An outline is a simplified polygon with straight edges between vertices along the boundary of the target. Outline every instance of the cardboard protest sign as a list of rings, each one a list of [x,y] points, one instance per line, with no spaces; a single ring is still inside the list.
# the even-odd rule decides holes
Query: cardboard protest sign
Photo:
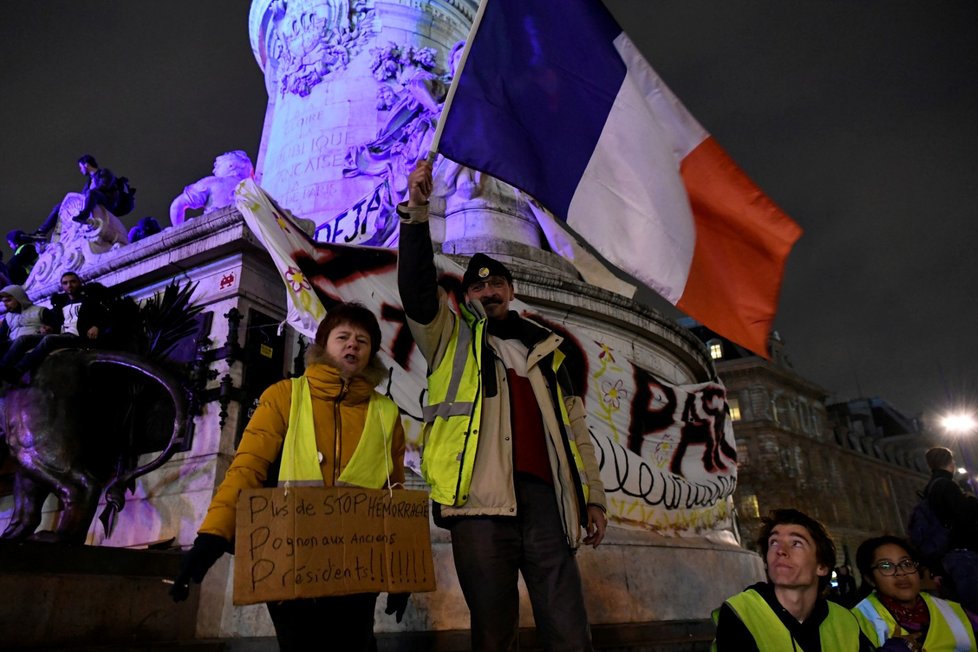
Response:
[[[234,578],[234,604],[240,604],[369,592],[424,592],[436,589],[429,530],[429,506],[427,492],[402,490],[392,492],[359,488],[291,487],[242,491],[238,502]]]

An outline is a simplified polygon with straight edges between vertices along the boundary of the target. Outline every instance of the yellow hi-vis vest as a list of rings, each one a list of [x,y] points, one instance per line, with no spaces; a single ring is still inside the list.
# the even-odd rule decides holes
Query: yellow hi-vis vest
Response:
[[[929,652],[968,652],[978,649],[970,621],[960,604],[933,597],[926,593],[921,593],[930,614],[930,623],[922,647]],[[874,592],[858,604],[852,610],[863,632],[876,647],[882,646],[888,638],[910,633],[899,625]]]
[[[486,319],[476,320],[465,310],[463,316],[455,318],[452,336],[440,363],[428,376],[428,404],[423,408],[424,428],[422,461],[421,466],[422,475],[431,488],[432,501],[449,506],[461,506],[467,501],[478,444],[482,402],[481,369]],[[579,477],[583,477],[584,466],[575,442],[568,436],[571,453],[578,471]],[[562,423],[569,429],[570,422],[558,384],[558,402]],[[555,373],[565,357],[559,350],[553,354],[553,369]],[[587,484],[582,482],[586,502],[589,489]]]
[[[395,424],[400,412],[393,400],[374,391],[369,401],[363,429],[357,447],[338,479],[342,483],[368,488],[382,488],[387,482],[393,468],[390,450]],[[279,478],[279,486],[286,483],[322,486],[324,479],[320,464],[313,420],[312,400],[307,377],[301,376],[292,380],[292,394],[288,428],[283,444]]]
[[[726,601],[753,636],[758,648],[759,652],[783,652],[787,650],[802,650],[801,646],[793,639],[789,631],[764,599],[756,590],[749,589],[730,598]],[[829,614],[819,626],[821,650],[828,652],[857,652],[860,645],[859,641],[860,629],[855,619],[848,610],[832,602],[828,602]],[[812,650],[805,650],[802,652],[819,652]]]

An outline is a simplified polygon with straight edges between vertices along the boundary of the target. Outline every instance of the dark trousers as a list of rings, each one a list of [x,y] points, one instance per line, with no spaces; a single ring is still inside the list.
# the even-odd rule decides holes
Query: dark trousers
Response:
[[[98,205],[104,206],[106,210],[114,214],[118,204],[118,199],[98,190],[92,189],[86,193],[85,203],[81,211],[72,219],[77,222],[85,222],[91,215],[92,210]]]
[[[80,348],[89,344],[92,340],[68,333],[52,334],[44,335],[40,342],[26,353],[19,362],[15,361],[15,368],[22,373],[36,370],[50,353],[58,349],[71,348]]]
[[[85,192],[85,201],[81,210],[73,219],[78,222],[83,222],[87,220],[96,205],[100,205],[106,208],[110,212],[114,214],[118,207],[118,199],[97,190],[92,189]],[[40,234],[47,235],[52,231],[58,219],[62,202],[58,202],[52,209],[44,221],[35,231]]]
[[[978,611],[978,552],[964,549],[956,549],[946,553],[942,560],[942,564],[951,580],[954,592],[953,598],[972,612]]]
[[[19,336],[11,342],[5,343],[2,357],[0,357],[0,367],[11,367],[17,364],[26,353],[37,345],[41,341],[44,336],[43,334],[32,334]]]
[[[520,479],[516,483],[518,515],[514,518],[496,517],[462,517],[450,524],[455,567],[465,599],[471,614],[472,649],[477,652],[518,650],[519,602],[517,580],[521,572],[529,594],[539,640],[547,651],[588,651],[592,649],[580,575],[573,552],[567,543],[553,487],[543,482]]]
[[[313,649],[340,652],[370,652],[374,643],[374,611],[378,593],[364,593],[351,595],[301,599],[265,603],[273,623],[281,652],[303,651]]]

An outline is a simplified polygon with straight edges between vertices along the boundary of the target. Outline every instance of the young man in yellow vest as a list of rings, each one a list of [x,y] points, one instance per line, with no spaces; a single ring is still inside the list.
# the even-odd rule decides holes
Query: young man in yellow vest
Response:
[[[836,547],[820,522],[795,509],[774,510],[765,520],[757,542],[766,563],[769,582],[758,583],[725,601],[719,611],[714,649],[720,652],[779,652],[794,650],[809,652],[868,652],[875,649],[862,634],[855,618],[848,610],[823,598],[831,570],[836,564]]]
[[[426,202],[432,188],[431,167],[422,162],[409,176],[409,200],[398,207],[401,218],[398,281],[408,325],[429,366],[425,445],[422,455],[422,472],[431,487],[437,524],[450,529],[456,570],[471,616],[472,650],[513,650],[518,636],[518,574],[522,574],[531,600],[537,632],[545,649],[591,650],[590,633],[574,551],[583,542],[597,547],[606,528],[604,493],[582,402],[572,387],[563,363],[567,353],[558,334],[509,310],[514,294],[512,274],[503,264],[481,253],[473,256],[462,279],[462,300],[456,314],[445,292],[437,286]]]

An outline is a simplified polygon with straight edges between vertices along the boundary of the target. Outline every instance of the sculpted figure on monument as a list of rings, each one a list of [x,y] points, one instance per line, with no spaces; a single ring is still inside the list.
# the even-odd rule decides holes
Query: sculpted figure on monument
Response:
[[[213,175],[202,178],[196,182],[185,187],[182,193],[170,203],[170,223],[176,227],[185,221],[187,211],[203,209],[203,215],[234,204],[234,189],[243,179],[252,177],[254,170],[251,160],[244,151],[234,150],[215,157],[213,168]]]
[[[399,200],[406,197],[408,177],[416,161],[427,155],[449,86],[458,66],[465,42],[458,40],[447,55],[448,73],[437,75],[434,49],[399,46],[393,43],[373,50],[374,60],[372,66],[374,76],[381,84],[378,90],[378,110],[389,112],[385,123],[372,141],[351,147],[347,154],[344,176],[353,177],[361,175],[386,177]],[[480,205],[492,207],[517,206],[520,212],[525,212],[526,198],[511,186],[480,172],[439,157],[433,172],[432,213],[444,215],[476,199]]]
[[[11,519],[0,538],[84,544],[104,487],[106,507],[100,518],[107,536],[112,534],[117,513],[125,505],[124,491],[134,489],[134,479],[159,467],[184,443],[187,419],[186,390],[167,367],[177,369],[166,357],[178,341],[195,333],[197,309],[188,304],[195,286],[170,286],[139,309],[131,299],[120,297],[118,314],[130,314],[131,350],[64,349],[50,353],[33,374],[29,386],[7,386],[0,402],[0,427],[14,464],[14,507]],[[42,520],[42,505],[50,492],[62,503],[54,529],[35,533]],[[159,451],[155,459],[139,466],[138,456]],[[121,304],[129,302],[134,309],[122,309]]]
[[[372,68],[375,79],[382,84],[378,92],[378,109],[389,112],[386,122],[372,141],[351,147],[347,154],[343,173],[347,178],[361,175],[374,176],[388,176],[392,187],[399,194],[406,192],[406,179],[415,161],[427,154],[447,88],[446,77],[435,73],[435,50],[431,48],[417,48],[391,43],[384,47],[371,50],[373,57]]]
[[[278,0],[270,4],[268,11],[272,18],[272,28],[268,30],[268,53],[278,64],[279,92],[283,95],[289,93],[305,97],[334,71],[345,69],[352,57],[374,33],[372,3],[365,0],[326,0],[324,16],[306,6]]]

